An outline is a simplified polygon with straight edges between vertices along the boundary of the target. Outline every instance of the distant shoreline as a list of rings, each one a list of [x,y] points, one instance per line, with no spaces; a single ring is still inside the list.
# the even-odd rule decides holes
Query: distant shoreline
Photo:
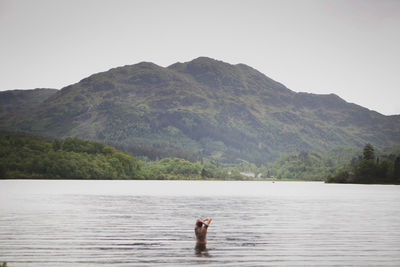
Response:
[[[48,178],[5,178],[0,178],[0,181],[22,180],[39,181],[215,181],[238,182],[273,182],[271,183],[280,182],[316,182],[320,183],[342,185],[340,184],[357,185],[400,185],[400,184],[371,183],[341,183],[329,182],[318,180],[311,180],[285,179],[259,178],[239,179],[222,179],[218,178],[200,179],[107,179],[103,178],[99,179],[88,179],[58,178],[54,179]]]
[[[118,179],[113,179],[101,178],[97,179],[63,178],[53,178],[55,179],[49,178],[0,178],[0,180],[47,180],[51,181],[64,180],[89,181],[102,181],[100,180],[107,181],[256,181],[279,182],[323,182],[325,181],[317,180],[314,181],[312,180],[286,179],[259,178],[239,179],[228,179],[230,178],[225,179],[219,178],[197,179],[179,179],[181,178],[173,179]]]

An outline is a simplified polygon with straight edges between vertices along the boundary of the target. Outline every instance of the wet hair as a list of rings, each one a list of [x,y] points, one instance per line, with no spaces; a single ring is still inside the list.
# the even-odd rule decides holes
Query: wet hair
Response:
[[[199,221],[195,224],[199,227],[202,227],[203,223],[200,221]]]

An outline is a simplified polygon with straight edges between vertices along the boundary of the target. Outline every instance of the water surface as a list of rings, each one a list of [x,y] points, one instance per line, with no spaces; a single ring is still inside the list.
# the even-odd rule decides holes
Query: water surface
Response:
[[[186,266],[193,265],[218,266],[400,266],[400,186],[380,185],[341,185],[307,182],[281,182],[163,181],[55,181],[1,180],[0,185],[0,262],[7,261],[9,266]],[[195,252],[194,224],[197,217],[212,217],[213,221],[208,232],[208,250],[200,253]]]

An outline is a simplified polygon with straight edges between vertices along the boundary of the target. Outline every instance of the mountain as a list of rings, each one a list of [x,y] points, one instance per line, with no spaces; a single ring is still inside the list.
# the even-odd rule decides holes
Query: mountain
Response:
[[[25,105],[30,107],[16,113],[1,109],[0,131],[19,131],[48,136],[61,137],[73,136],[128,145],[166,145],[189,151],[224,162],[234,162],[238,160],[245,160],[257,163],[271,161],[286,153],[312,150],[323,153],[337,146],[362,146],[366,143],[371,143],[378,147],[386,147],[400,144],[400,116],[386,116],[354,104],[348,103],[334,94],[322,95],[294,92],[256,70],[244,64],[233,65],[206,57],[201,57],[185,63],[176,63],[166,68],[147,62],[115,68],[108,71],[92,75],[74,84],[41,97],[42,102],[35,98]],[[1,101],[10,92],[0,92]],[[29,99],[22,93],[20,99]]]
[[[17,112],[24,111],[28,111],[33,109],[38,106],[42,103],[48,98],[57,92],[59,90],[53,89],[34,89],[30,90],[12,90],[0,92],[0,119],[2,115],[8,115]]]

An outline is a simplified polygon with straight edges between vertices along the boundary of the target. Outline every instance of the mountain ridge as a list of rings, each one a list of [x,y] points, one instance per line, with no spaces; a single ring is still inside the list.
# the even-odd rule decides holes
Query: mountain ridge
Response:
[[[164,144],[193,152],[203,156],[226,162],[234,162],[238,160],[246,160],[259,163],[273,160],[285,153],[314,150],[321,153],[340,145],[361,146],[368,142],[380,147],[400,144],[400,116],[386,116],[358,105],[347,102],[335,94],[322,95],[292,91],[282,84],[268,77],[257,70],[244,64],[233,65],[225,62],[205,57],[200,57],[188,62],[178,62],[166,67],[162,67],[150,62],[142,62],[115,68],[88,76],[77,83],[65,87],[43,100],[41,104],[14,114],[0,111],[0,130],[12,130],[58,137],[74,136],[108,142],[116,142],[127,145]],[[0,100],[4,96],[0,92]]]

